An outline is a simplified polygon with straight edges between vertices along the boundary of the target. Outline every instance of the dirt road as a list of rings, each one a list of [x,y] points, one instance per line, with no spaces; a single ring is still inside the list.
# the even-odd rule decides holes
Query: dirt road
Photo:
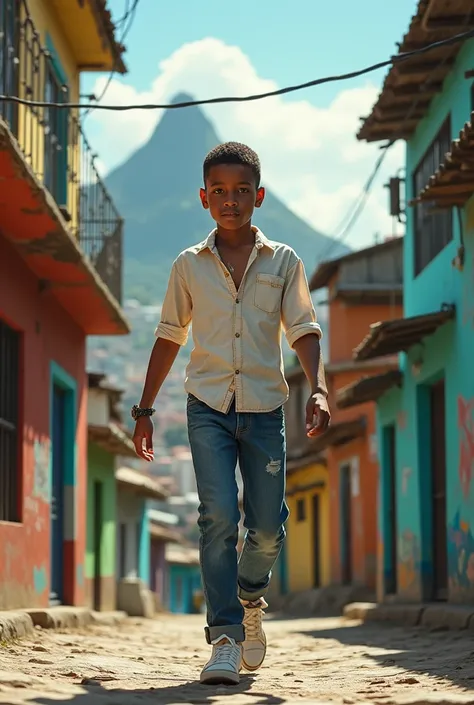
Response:
[[[129,620],[119,627],[97,627],[79,632],[57,632],[37,631],[34,639],[13,645],[0,645],[0,704],[37,703],[43,705],[133,705],[137,703],[163,705],[178,703],[225,703],[231,705],[269,705],[301,703],[372,703],[376,705],[466,702],[474,704],[474,638],[471,632],[429,632],[425,630],[377,626],[362,626],[336,619],[285,620],[269,619],[266,626],[270,647],[265,667],[256,675],[243,675],[240,686],[231,688],[202,686],[195,681],[210,651],[203,641],[202,618],[165,616],[152,621]]]

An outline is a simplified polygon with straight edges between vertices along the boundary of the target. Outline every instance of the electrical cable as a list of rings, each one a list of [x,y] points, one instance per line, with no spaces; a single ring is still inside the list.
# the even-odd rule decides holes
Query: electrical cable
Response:
[[[136,13],[140,0],[134,0],[133,4],[130,8],[130,0],[127,0],[127,2],[124,15],[120,18],[119,23],[123,24],[129,17],[129,22],[123,31],[119,41],[122,46],[127,36],[130,31],[136,17]],[[93,106],[89,106],[82,115],[82,120],[83,120],[98,107],[100,102],[104,97],[114,78],[117,68],[117,61],[115,58],[113,67],[110,72],[109,76],[99,97],[93,99],[97,102]]]
[[[359,77],[383,68],[401,63],[415,56],[424,54],[434,49],[463,42],[474,37],[474,29],[428,45],[418,49],[393,56],[389,59],[352,72],[320,78],[300,84],[258,94],[243,96],[220,97],[211,99],[193,100],[169,104],[137,104],[115,105],[97,105],[93,109],[121,112],[133,110],[171,110],[204,105],[231,103],[249,102],[282,95],[329,83],[344,81]],[[0,97],[0,102],[9,102],[32,107],[48,107],[62,109],[86,109],[91,106],[80,103],[58,103],[43,101],[33,101],[3,94]]]
[[[370,195],[370,192],[376,177],[382,166],[389,149],[393,146],[401,134],[406,123],[410,118],[423,96],[423,90],[431,84],[434,80],[434,74],[438,70],[445,64],[448,59],[448,54],[441,60],[425,81],[421,84],[419,92],[412,102],[410,107],[398,128],[395,136],[383,147],[384,151],[377,159],[373,169],[354,205],[353,212],[346,225],[338,235],[331,236],[332,241],[319,257],[319,261],[324,261],[334,250],[338,245],[343,243],[347,238],[364,209]],[[464,27],[468,24],[474,11],[472,9],[466,16],[463,23]]]

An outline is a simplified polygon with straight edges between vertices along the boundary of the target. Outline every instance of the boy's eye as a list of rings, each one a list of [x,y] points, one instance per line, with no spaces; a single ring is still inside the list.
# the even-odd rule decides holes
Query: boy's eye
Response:
[[[212,191],[216,194],[221,194],[223,193],[223,189],[221,188],[217,188]]]
[[[248,193],[249,191],[249,189],[245,187],[242,187],[238,190],[242,193]]]

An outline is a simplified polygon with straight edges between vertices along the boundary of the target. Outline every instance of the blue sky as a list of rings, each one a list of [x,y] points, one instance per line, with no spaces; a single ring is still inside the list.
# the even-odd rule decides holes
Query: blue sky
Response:
[[[194,0],[166,3],[155,0],[140,0],[134,23],[126,40],[128,75],[113,82],[103,102],[116,103],[168,100],[181,88],[201,97],[251,92],[303,82],[321,76],[346,72],[387,58],[396,51],[395,42],[400,41],[415,10],[416,0],[398,0],[386,3],[382,14],[380,0],[341,0],[337,3],[307,0],[287,4],[281,0],[282,11],[275,10],[277,3],[264,0],[254,3],[198,3]],[[360,144],[354,138],[360,116],[369,113],[384,76],[384,71],[354,80],[324,85],[260,104],[206,108],[205,112],[215,124],[221,139],[245,139],[260,152],[268,182],[285,202],[315,227],[332,234],[369,173],[378,152],[377,147]],[[135,112],[119,115],[96,111],[87,118],[87,132],[101,157],[104,171],[114,167],[149,137],[159,116]],[[397,144],[351,239],[350,245],[359,246],[372,242],[376,233],[382,236],[392,234],[393,225],[386,216],[386,195],[382,183],[402,162],[402,146]],[[106,77],[87,77],[82,88],[87,92],[94,88],[99,91]],[[115,18],[123,15],[125,0],[108,0]]]

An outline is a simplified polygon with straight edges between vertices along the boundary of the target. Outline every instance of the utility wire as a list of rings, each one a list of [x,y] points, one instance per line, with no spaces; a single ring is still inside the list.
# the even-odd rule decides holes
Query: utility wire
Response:
[[[319,261],[323,261],[330,256],[336,247],[346,241],[358,219],[362,213],[367,202],[376,177],[382,166],[388,151],[403,133],[403,129],[406,123],[413,114],[423,96],[423,92],[434,80],[434,74],[438,70],[445,64],[449,57],[445,55],[428,77],[421,85],[418,95],[414,99],[397,130],[396,135],[383,147],[383,151],[376,161],[373,169],[354,205],[352,214],[344,228],[339,233],[339,229],[336,230],[337,235],[332,236],[333,241],[328,246],[319,257]],[[474,11],[472,9],[466,16],[463,23],[464,27],[468,24]],[[455,37],[472,34],[472,32],[465,32]]]
[[[312,87],[334,82],[338,82],[359,77],[383,68],[401,63],[415,56],[424,54],[434,49],[463,42],[474,37],[474,29],[428,45],[418,49],[393,56],[389,60],[382,61],[362,69],[343,74],[320,78],[308,82],[263,93],[244,96],[218,97],[210,99],[194,100],[168,104],[137,104],[115,105],[97,105],[94,109],[121,112],[133,110],[171,110],[203,105],[254,101],[287,94]],[[0,102],[10,102],[32,107],[48,107],[62,109],[87,109],[89,105],[78,103],[58,103],[42,101],[34,101],[1,94]]]
[[[124,15],[119,19],[118,23],[123,24],[129,19],[129,23],[124,29],[119,41],[122,46],[127,36],[130,31],[136,17],[136,13],[140,0],[134,0],[133,4],[130,8],[130,0],[127,0],[127,2]],[[82,121],[92,112],[99,107],[100,102],[104,97],[111,84],[117,69],[117,60],[115,57],[113,67],[101,93],[98,98],[93,97],[97,102],[97,104],[88,107],[84,112],[82,116]]]

